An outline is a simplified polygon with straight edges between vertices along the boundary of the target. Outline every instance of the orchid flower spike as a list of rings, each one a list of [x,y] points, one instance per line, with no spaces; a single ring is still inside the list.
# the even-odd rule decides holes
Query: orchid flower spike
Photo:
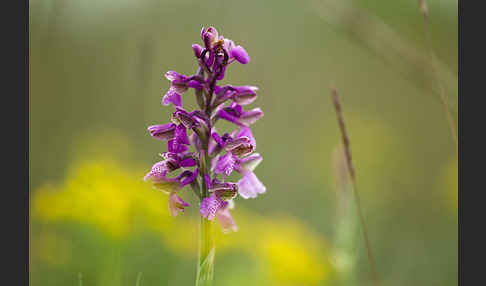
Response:
[[[224,37],[213,27],[202,28],[200,35],[202,43],[192,45],[192,51],[198,66],[197,71],[192,75],[186,75],[173,71],[166,72],[165,76],[170,83],[168,91],[163,95],[162,104],[166,106],[173,106],[174,110],[168,123],[148,126],[149,134],[156,139],[167,142],[167,152],[160,154],[162,160],[155,163],[143,179],[153,181],[155,188],[163,191],[169,195],[168,204],[170,214],[175,217],[191,206],[180,196],[187,196],[184,190],[188,185],[200,201],[199,212],[204,219],[211,220],[216,219],[224,232],[237,231],[238,228],[230,212],[234,205],[234,201],[241,197],[245,199],[254,198],[266,192],[266,188],[253,171],[264,160],[259,153],[255,153],[256,141],[250,127],[265,115],[260,108],[246,108],[257,99],[258,87],[250,85],[239,86],[230,84],[222,85],[218,83],[224,78],[231,63],[236,62],[243,64],[250,64],[250,58],[245,48]],[[183,105],[183,98],[188,98],[184,93],[193,89],[199,110],[186,110]],[[215,127],[219,119],[231,122],[235,126],[235,130],[229,133],[219,134]],[[242,177],[235,182],[226,181],[234,171]]]

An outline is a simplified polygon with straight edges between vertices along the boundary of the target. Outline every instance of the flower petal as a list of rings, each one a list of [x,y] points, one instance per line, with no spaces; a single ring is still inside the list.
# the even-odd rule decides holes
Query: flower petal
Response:
[[[240,117],[239,121],[242,125],[247,126],[249,126],[254,123],[264,115],[262,110],[259,108],[255,108],[253,109],[245,112],[244,111]]]
[[[238,181],[238,187],[240,196],[246,199],[251,198],[255,198],[259,194],[265,193],[266,192],[266,188],[259,180],[253,172],[247,172],[243,177],[243,178]]]
[[[165,73],[165,77],[170,81],[172,82],[176,80],[183,81],[184,81],[188,79],[188,77],[184,75],[174,71],[169,71]]]
[[[199,169],[197,168],[193,171],[187,170],[181,173],[178,177],[180,181],[180,186],[183,187],[191,183],[197,178],[199,171]]]
[[[225,109],[224,108],[219,110],[217,115],[218,115],[219,118],[229,121],[237,125],[241,125],[239,121],[239,117],[229,112]]]
[[[168,151],[172,153],[182,153],[188,150],[188,149],[187,145],[182,144],[178,142],[174,139],[168,141]]]
[[[218,222],[222,228],[222,229],[224,233],[235,232],[239,229],[238,228],[230,212],[228,207],[219,210],[216,215],[217,217]]]
[[[164,178],[166,173],[167,173],[166,167],[164,161],[162,161],[155,163],[152,167],[150,172],[149,172],[144,176],[144,180],[147,181],[150,179],[159,180]]]
[[[248,172],[253,172],[253,171],[260,163],[263,159],[261,155],[259,153],[255,153],[245,158],[238,158],[237,163],[236,167],[235,165],[235,170],[243,174],[245,174]]]
[[[245,49],[241,46],[237,45],[239,46],[233,47],[230,51],[230,56],[235,58],[236,60],[242,64],[247,64],[250,62],[250,58],[248,54]]]
[[[195,160],[192,158],[187,158],[185,159],[180,162],[180,166],[183,167],[191,167],[196,165],[197,164],[196,160]]]
[[[200,152],[202,151],[202,144],[198,136],[194,131],[190,137],[190,140],[197,151]]]
[[[172,113],[172,121],[177,124],[183,124],[186,128],[190,129],[194,126],[195,122],[195,120],[192,115],[181,107],[176,107],[176,111]]]
[[[218,210],[225,207],[228,203],[220,198],[214,194],[212,194],[212,195],[202,200],[200,208],[200,212],[201,216],[210,220],[214,219]]]
[[[256,141],[254,137],[250,128],[248,127],[241,127],[239,131],[236,135],[235,138],[246,137],[250,139],[250,143],[256,148]]]
[[[251,110],[247,111],[243,111],[241,105],[235,103],[227,107],[220,109],[217,114],[219,118],[229,121],[241,127],[245,126],[247,127],[254,123],[264,115],[262,110],[259,108],[255,108]]]
[[[169,124],[158,125],[154,125],[150,126],[147,128],[151,135],[151,136],[160,140],[169,140],[173,138],[176,127],[176,125],[172,123],[167,123]]]
[[[182,123],[175,128],[174,135],[174,140],[175,140],[180,144],[190,145],[189,139],[187,135],[185,126]]]
[[[228,152],[228,153],[224,155],[219,157],[216,164],[214,169],[215,173],[220,174],[224,174],[228,177],[232,172],[235,166],[236,161],[232,153]]]
[[[214,193],[220,198],[226,201],[228,201],[234,199],[237,195],[237,186],[235,183],[225,182],[220,182],[215,179],[211,184],[209,191]]]
[[[206,189],[209,189],[211,184],[211,179],[208,173],[207,172],[204,176],[204,180],[206,187]]]
[[[193,44],[192,47],[194,54],[196,58],[200,58],[203,48],[199,45],[197,44]]]
[[[169,89],[169,90],[164,96],[162,100],[162,104],[167,106],[172,103],[175,106],[180,107],[182,106],[182,102],[181,95],[173,89]]]
[[[176,217],[177,216],[179,212],[184,212],[184,208],[189,206],[191,205],[180,198],[181,197],[177,196],[175,192],[173,192],[170,194],[169,201],[169,211],[173,217]]]

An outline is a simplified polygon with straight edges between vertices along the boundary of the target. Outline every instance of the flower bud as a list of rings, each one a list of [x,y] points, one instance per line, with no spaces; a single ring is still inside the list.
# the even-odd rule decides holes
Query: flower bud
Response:
[[[197,44],[193,44],[192,47],[194,54],[196,58],[200,58],[203,48],[199,45]]]

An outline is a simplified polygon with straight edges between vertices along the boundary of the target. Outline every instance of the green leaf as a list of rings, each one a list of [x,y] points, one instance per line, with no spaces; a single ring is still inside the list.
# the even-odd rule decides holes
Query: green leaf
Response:
[[[214,262],[215,248],[212,248],[202,262],[202,263],[199,264],[198,269],[196,280],[196,286],[213,286]]]

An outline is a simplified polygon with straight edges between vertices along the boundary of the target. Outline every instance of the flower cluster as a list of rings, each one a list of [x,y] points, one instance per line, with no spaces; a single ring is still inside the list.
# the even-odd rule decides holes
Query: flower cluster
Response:
[[[257,87],[251,86],[218,85],[218,81],[224,78],[227,67],[235,61],[245,65],[251,61],[244,48],[221,36],[214,27],[202,28],[201,37],[204,45],[193,44],[192,48],[199,67],[195,75],[187,76],[171,70],[164,75],[170,82],[170,87],[162,100],[162,105],[173,105],[175,109],[171,117],[171,123],[149,126],[148,129],[152,137],[168,142],[168,151],[159,155],[164,159],[154,164],[150,172],[145,176],[145,180],[152,179],[154,186],[164,190],[170,190],[169,207],[170,213],[175,216],[191,205],[176,194],[184,187],[189,185],[200,200],[200,215],[210,221],[216,217],[224,232],[238,229],[229,210],[233,208],[235,199],[238,195],[246,199],[253,198],[267,190],[259,180],[253,171],[262,160],[262,155],[255,153],[256,141],[249,127],[264,115],[260,108],[244,110],[243,106],[251,104],[257,97]],[[199,109],[192,111],[185,110],[182,103],[182,95],[190,89],[194,90]],[[231,133],[219,134],[214,126],[220,118],[236,125],[237,129]],[[225,181],[235,171],[242,175],[237,183]],[[195,152],[188,151],[192,145]],[[176,171],[181,171],[176,175],[170,175]]]

